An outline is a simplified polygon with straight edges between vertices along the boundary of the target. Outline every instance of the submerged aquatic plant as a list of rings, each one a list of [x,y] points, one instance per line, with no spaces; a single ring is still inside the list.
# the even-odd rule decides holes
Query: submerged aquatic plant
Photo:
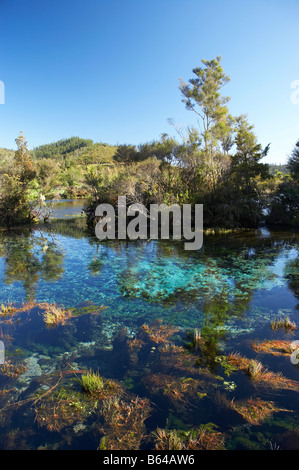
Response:
[[[259,425],[268,418],[274,413],[283,411],[290,412],[290,410],[283,409],[278,407],[271,401],[265,401],[259,398],[251,398],[245,401],[236,402],[232,399],[231,404],[232,408],[236,411],[247,421],[251,424],[255,425]]]
[[[215,362],[220,365],[223,369],[226,376],[230,376],[229,375],[237,370],[237,367],[229,361],[225,355],[221,355],[223,356],[216,356],[215,358]]]
[[[35,402],[35,419],[39,426],[45,427],[49,431],[60,431],[67,426],[73,425],[76,421],[80,422],[87,417],[94,411],[95,407],[94,403],[92,401],[88,400],[79,392],[70,389],[62,388],[60,390],[56,390],[42,399],[37,399]]]
[[[104,383],[103,379],[99,374],[98,372],[93,372],[90,370],[81,376],[81,385],[83,392],[93,395],[94,394],[102,391],[104,387]]]
[[[184,374],[195,374],[198,372],[198,368],[195,363],[194,356],[189,353],[183,346],[179,346],[172,343],[168,343],[159,348],[160,356],[160,362],[162,367],[167,370],[172,371],[176,370]]]
[[[5,363],[0,365],[0,373],[1,373],[8,377],[12,378],[16,378],[20,375],[24,373],[26,370],[26,366],[23,364],[19,363],[15,364],[9,360],[6,360]]]
[[[169,339],[174,333],[178,331],[178,328],[172,327],[173,326],[163,324],[161,320],[156,320],[150,325],[144,324],[141,326],[140,333],[141,337],[147,336],[152,342],[156,344],[160,344],[167,343]]]
[[[200,386],[199,380],[194,379],[191,377],[180,377],[163,374],[151,374],[144,377],[143,382],[149,391],[154,394],[162,394],[166,397],[178,408],[183,408],[187,407],[198,398],[202,398],[206,395]]]
[[[229,354],[228,359],[232,364],[236,366],[241,370],[245,372],[257,385],[265,386],[269,386],[275,389],[286,389],[295,391],[299,392],[299,382],[285,377],[280,373],[275,373],[263,368],[263,365],[259,362],[253,359],[249,359],[245,357],[242,357],[239,353]]]
[[[289,317],[285,317],[287,318],[282,318],[275,320],[274,319],[271,323],[271,329],[274,330],[284,329],[287,331],[292,331],[296,330],[297,327],[295,322],[291,321]]]
[[[75,317],[88,314],[93,316],[97,315],[101,315],[100,311],[107,309],[108,307],[103,305],[99,306],[95,305],[90,302],[88,302],[88,305],[83,306],[70,309],[72,313],[72,316]]]
[[[185,343],[185,347],[189,350],[196,352],[200,352],[203,342],[204,344],[204,340],[201,334],[200,328],[196,328],[190,332],[188,332],[187,336],[187,340]]]
[[[98,372],[94,372],[91,370],[83,374],[80,381],[83,392],[97,399],[103,400],[112,397],[122,396],[123,392],[120,384],[115,381],[101,377]]]
[[[289,341],[283,340],[266,340],[266,341],[254,343],[252,346],[255,352],[260,353],[268,353],[272,355],[278,356],[282,355],[284,356],[288,356],[292,354],[295,350],[299,348],[299,345],[295,346],[293,341],[293,343]]]
[[[44,310],[43,316],[44,322],[45,322],[47,326],[55,326],[60,324],[61,325],[65,324],[66,320],[72,316],[72,315],[71,311],[63,309],[59,307],[54,304],[42,303],[41,302],[38,306]]]
[[[155,440],[155,450],[217,450],[224,449],[224,439],[223,434],[212,429],[215,426],[201,426],[200,428],[189,431],[173,430],[168,430],[157,428],[153,435]]]
[[[184,444],[183,439],[179,432],[175,430],[168,431],[168,430],[157,428],[157,429],[154,434],[155,440],[156,441],[155,450],[183,450],[184,448]]]
[[[6,317],[5,316],[14,314],[17,310],[15,307],[13,307],[11,303],[7,305],[1,304],[0,309],[0,316]]]
[[[102,438],[99,447],[111,450],[139,450],[141,442],[145,435],[146,430],[144,422],[150,415],[151,409],[149,399],[137,397],[129,400],[120,399],[119,397],[114,396],[103,401],[101,410],[101,414],[104,419],[104,423],[100,430],[104,435],[104,439]]]

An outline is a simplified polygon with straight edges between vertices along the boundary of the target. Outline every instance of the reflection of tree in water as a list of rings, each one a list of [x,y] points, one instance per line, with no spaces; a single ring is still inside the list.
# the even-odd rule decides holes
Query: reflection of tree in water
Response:
[[[288,280],[288,285],[289,287],[292,291],[297,299],[299,299],[299,257],[295,258],[297,259],[290,260],[287,264],[285,268],[285,275]],[[298,310],[299,308],[299,303],[297,306]]]
[[[42,278],[46,281],[55,281],[61,277],[64,271],[63,263],[64,261],[64,255],[62,250],[58,245],[54,237],[48,234],[46,235],[40,230],[26,229],[3,237],[1,248],[1,255],[5,257],[4,283],[9,284],[16,282],[21,282],[26,292],[27,299],[34,299],[38,282]]]

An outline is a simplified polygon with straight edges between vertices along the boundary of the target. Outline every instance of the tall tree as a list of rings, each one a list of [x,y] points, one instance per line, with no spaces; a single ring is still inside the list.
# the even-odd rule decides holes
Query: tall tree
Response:
[[[34,192],[35,185],[39,185],[35,179],[36,173],[33,161],[28,150],[26,140],[21,131],[20,136],[16,139],[17,147],[14,157],[13,164],[7,173],[1,175],[0,198],[0,222],[8,226],[27,222],[32,219],[31,209],[31,203],[36,195]]]
[[[294,180],[299,181],[299,140],[298,140],[295,146],[289,159],[288,160],[288,168]]]
[[[249,124],[246,116],[243,115],[236,119],[236,135],[235,140],[236,150],[235,154],[231,156],[231,168],[230,183],[235,192],[235,198],[233,205],[238,207],[240,211],[239,219],[242,225],[248,226],[252,225],[256,225],[262,216],[262,210],[264,207],[263,194],[261,181],[266,180],[269,176],[269,166],[260,162],[261,159],[268,154],[270,143],[263,149],[261,144],[257,143],[257,138],[253,130],[253,126]]]
[[[221,65],[221,56],[217,56],[214,60],[202,60],[204,67],[199,67],[192,70],[196,77],[191,79],[188,84],[180,80],[180,89],[184,99],[182,100],[185,104],[187,109],[193,111],[199,118],[199,124],[202,141],[204,145],[202,155],[205,160],[205,173],[204,177],[209,179],[212,191],[216,189],[217,182],[221,174],[221,158],[219,158],[221,153],[221,142],[224,143],[231,130],[227,105],[230,98],[221,95],[220,91],[231,79],[225,74]]]
[[[264,178],[269,176],[269,170],[268,165],[260,163],[260,160],[267,155],[270,147],[270,143],[263,149],[261,144],[258,144],[256,135],[253,130],[254,126],[249,124],[246,115],[242,115],[236,119],[237,126],[236,127],[237,132],[235,137],[236,153],[231,157],[232,163],[232,171],[238,174],[238,181],[240,186],[242,186],[248,192],[250,185],[250,179],[260,174]]]
[[[34,163],[28,149],[28,145],[26,139],[23,134],[22,130],[17,138],[16,137],[17,150],[14,157],[14,162],[16,169],[17,174],[19,175],[19,179],[24,187],[28,185],[34,179],[36,175],[36,171],[34,167]]]

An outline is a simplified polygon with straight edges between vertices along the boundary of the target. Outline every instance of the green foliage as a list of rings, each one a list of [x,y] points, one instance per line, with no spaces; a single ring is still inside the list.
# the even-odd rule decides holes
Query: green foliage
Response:
[[[291,156],[288,161],[288,168],[291,174],[291,175],[295,181],[299,182],[299,140],[298,140],[292,152]]]
[[[77,157],[76,156],[76,161],[78,165],[114,165],[114,156],[118,148],[117,146],[114,146],[103,143],[94,143],[93,145],[82,149],[82,153]]]
[[[237,370],[237,367],[230,362],[229,361],[227,358],[227,356],[222,355],[220,356],[215,357],[215,362],[220,365],[223,369],[226,376],[230,376],[231,374]]]
[[[7,173],[3,173],[1,176],[0,203],[0,224],[8,226],[29,222],[32,219],[31,208],[30,204],[37,195],[36,190],[38,186],[36,179],[36,172],[34,163],[28,150],[25,138],[22,131],[16,141],[18,148],[14,155],[13,164],[7,169]]]
[[[81,149],[92,145],[93,141],[89,139],[84,139],[77,137],[72,137],[68,139],[63,139],[58,141],[54,143],[42,145],[33,149],[32,153],[33,157],[38,159],[41,158],[59,158],[63,157],[69,153],[73,152],[77,152]]]
[[[221,65],[221,57],[217,55],[216,59],[210,61],[206,60],[202,60],[204,67],[198,67],[192,70],[196,78],[189,79],[189,85],[181,80],[180,85],[180,89],[184,99],[182,100],[188,110],[194,111],[199,118],[201,123],[200,130],[200,136],[204,144],[203,152],[201,157],[204,162],[202,169],[202,176],[213,192],[222,174],[221,167],[222,167],[221,146],[225,149],[225,154],[231,146],[232,141],[231,137],[233,117],[229,116],[227,105],[230,98],[222,96],[220,92],[223,86],[229,82],[230,78],[225,74]]]
[[[269,214],[266,219],[268,224],[272,225],[285,226],[299,226],[299,182],[292,179],[286,177],[283,181],[279,186],[276,192],[273,197],[271,205],[271,209]]]
[[[269,171],[270,175],[273,175],[282,176],[288,173],[288,170],[287,165],[281,164],[271,164],[270,162],[269,167]]]
[[[92,394],[96,393],[103,390],[104,386],[104,382],[102,376],[101,378],[97,372],[88,371],[88,372],[81,376],[81,383],[82,389],[85,393]]]

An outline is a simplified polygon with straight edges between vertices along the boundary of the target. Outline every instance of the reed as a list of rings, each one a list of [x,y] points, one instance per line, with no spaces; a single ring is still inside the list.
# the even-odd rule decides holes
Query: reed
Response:
[[[291,321],[289,317],[285,317],[287,318],[280,318],[276,320],[276,319],[271,322],[271,329],[274,330],[284,329],[288,331],[291,331],[296,330],[297,327],[295,322]]]

